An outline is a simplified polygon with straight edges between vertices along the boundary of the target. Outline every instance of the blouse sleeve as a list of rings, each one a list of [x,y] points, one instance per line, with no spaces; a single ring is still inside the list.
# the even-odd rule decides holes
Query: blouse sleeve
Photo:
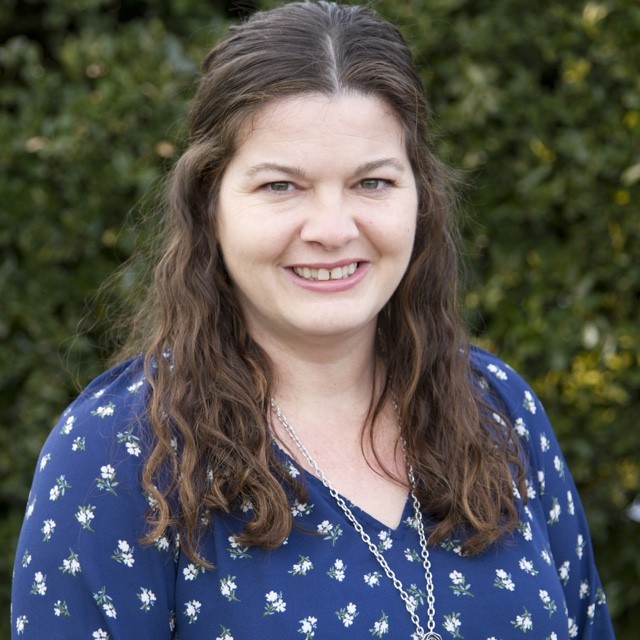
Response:
[[[12,590],[12,638],[86,638],[90,640],[123,640],[135,636],[137,640],[168,640],[173,637],[175,565],[173,545],[164,537],[149,545],[142,545],[139,540],[145,533],[145,515],[149,505],[139,481],[145,446],[139,426],[148,391],[141,364],[138,359],[120,365],[95,380],[63,414],[43,447],[35,474],[16,554]]]
[[[500,398],[520,438],[528,458],[527,509],[535,512],[535,519],[543,523],[551,558],[554,563],[564,592],[569,621],[569,637],[584,640],[609,640],[615,638],[604,594],[595,563],[587,521],[579,496],[551,425],[540,401],[524,380],[512,369],[489,354],[481,352],[477,355],[480,372]]]

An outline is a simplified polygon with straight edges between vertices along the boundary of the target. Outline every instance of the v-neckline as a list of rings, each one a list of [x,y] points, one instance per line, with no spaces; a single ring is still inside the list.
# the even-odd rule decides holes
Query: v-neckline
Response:
[[[336,490],[338,494],[355,513],[357,518],[365,528],[371,528],[378,533],[387,532],[395,539],[403,538],[412,527],[407,522],[413,515],[413,506],[411,493],[407,491],[401,518],[396,527],[392,527],[381,521],[347,497]],[[346,522],[353,526],[343,511],[332,496],[329,490],[318,476],[298,463],[284,447],[273,437],[273,446],[277,455],[294,468],[304,479],[305,485],[312,485],[328,506]]]

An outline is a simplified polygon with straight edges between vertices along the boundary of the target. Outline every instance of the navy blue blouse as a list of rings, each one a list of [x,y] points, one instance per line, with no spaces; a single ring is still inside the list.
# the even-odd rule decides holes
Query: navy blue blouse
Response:
[[[167,536],[142,546],[148,500],[139,481],[149,435],[143,424],[149,390],[139,357],[113,368],[92,382],[63,414],[43,447],[32,487],[14,569],[11,638],[54,638],[80,640],[195,640],[316,639],[414,638],[415,628],[397,591],[321,482],[280,451],[289,473],[307,483],[308,502],[290,504],[296,525],[285,543],[274,551],[243,547],[235,540],[252,507],[246,503],[232,514],[214,514],[210,532],[203,540],[202,553],[216,568],[207,571],[184,557],[178,541]],[[512,369],[490,354],[474,348],[471,361],[486,388],[491,387],[506,408],[528,455],[527,504],[514,489],[521,520],[517,530],[475,557],[465,557],[455,536],[430,550],[435,587],[436,630],[444,639],[495,640],[530,638],[537,640],[609,640],[614,636],[593,556],[587,525],[577,492],[542,406],[530,388]],[[422,624],[426,628],[425,578],[410,499],[400,525],[394,531],[354,506],[353,510],[415,602]]]

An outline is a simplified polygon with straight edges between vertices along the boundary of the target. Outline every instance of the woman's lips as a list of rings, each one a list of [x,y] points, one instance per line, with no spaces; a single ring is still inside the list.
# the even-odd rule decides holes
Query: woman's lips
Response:
[[[338,264],[320,266],[319,264],[311,265],[300,265],[290,266],[288,270],[297,285],[310,291],[329,293],[335,293],[353,288],[363,280],[368,272],[369,262],[361,260],[353,260],[349,262],[342,262]]]
[[[296,275],[306,280],[318,281],[343,280],[354,274],[358,266],[358,262],[352,262],[346,265],[329,268],[316,268],[295,266],[292,269]]]

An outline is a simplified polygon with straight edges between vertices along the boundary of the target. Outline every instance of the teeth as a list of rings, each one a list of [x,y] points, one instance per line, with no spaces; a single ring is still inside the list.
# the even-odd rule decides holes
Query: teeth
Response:
[[[305,279],[323,281],[344,279],[347,278],[356,271],[358,264],[359,263],[355,262],[341,267],[336,267],[330,270],[323,268],[317,269],[305,267],[293,267],[293,271],[300,277]]]

